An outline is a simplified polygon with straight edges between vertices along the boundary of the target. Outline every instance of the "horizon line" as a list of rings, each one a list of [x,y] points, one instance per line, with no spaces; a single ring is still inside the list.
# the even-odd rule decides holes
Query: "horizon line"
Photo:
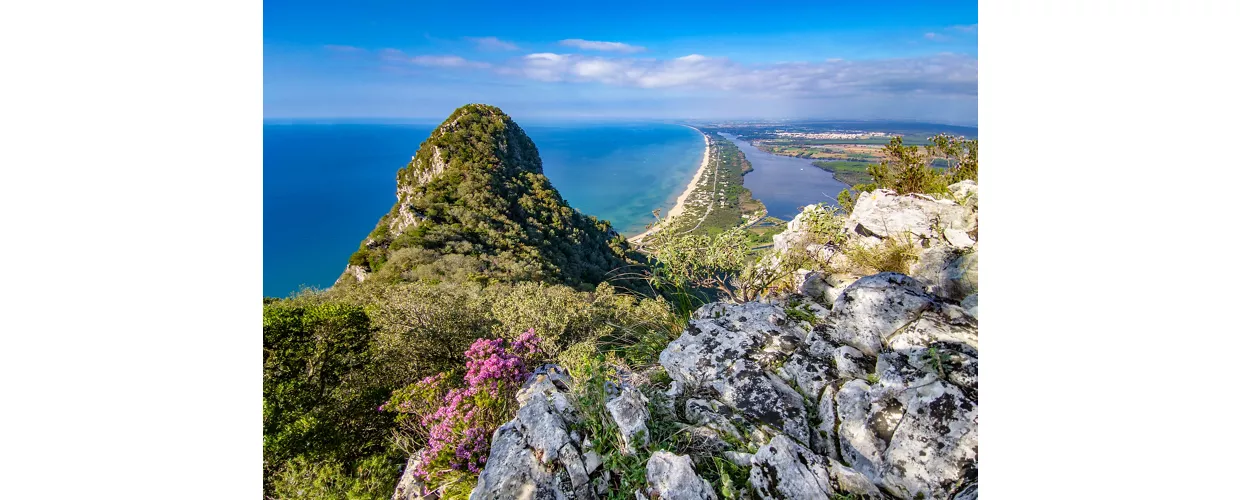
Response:
[[[776,122],[799,123],[824,122],[907,123],[973,128],[979,128],[976,123],[968,124],[911,119],[889,118],[766,118],[744,117],[722,118],[655,118],[592,116],[587,117],[571,116],[544,116],[523,118],[522,121],[550,121],[554,120],[575,121],[609,121],[683,123],[720,122]],[[441,123],[445,120],[441,117],[269,117],[263,116],[264,125],[270,122],[317,122],[362,124],[371,123],[406,123],[410,124]]]

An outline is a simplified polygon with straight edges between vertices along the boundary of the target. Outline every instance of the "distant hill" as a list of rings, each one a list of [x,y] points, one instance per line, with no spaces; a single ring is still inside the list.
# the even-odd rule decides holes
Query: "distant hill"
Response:
[[[537,147],[519,126],[497,107],[472,103],[456,110],[422,143],[413,159],[397,173],[397,201],[351,257],[338,285],[373,279],[385,281],[448,280],[507,281],[534,280],[578,286],[598,284],[639,257],[607,222],[572,209],[545,176]]]

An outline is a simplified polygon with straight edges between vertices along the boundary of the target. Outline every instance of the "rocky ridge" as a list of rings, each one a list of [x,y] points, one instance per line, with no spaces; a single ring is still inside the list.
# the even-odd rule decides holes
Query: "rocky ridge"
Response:
[[[747,487],[730,489],[724,498],[887,499],[976,499],[978,466],[977,187],[970,181],[951,186],[956,200],[941,200],[880,190],[862,196],[845,224],[850,242],[877,245],[890,238],[912,238],[918,253],[909,275],[887,272],[864,276],[803,270],[798,275],[795,292],[739,304],[714,302],[696,310],[686,330],[660,353],[658,367],[669,379],[654,399],[621,382],[606,406],[628,450],[645,446],[654,405],[666,405],[677,426],[707,443],[701,446],[746,471]],[[489,458],[470,499],[528,498],[589,499],[605,496],[608,472],[589,441],[572,425],[582,417],[571,396],[574,380],[560,366],[542,367],[520,390],[518,416],[494,432]],[[696,454],[654,450],[645,464],[646,485],[636,498],[715,499],[721,496],[703,473],[713,466]],[[805,213],[822,209],[810,206],[776,240],[777,251],[805,243]],[[429,498],[405,476],[393,499]],[[837,248],[810,249],[824,259],[839,253]]]

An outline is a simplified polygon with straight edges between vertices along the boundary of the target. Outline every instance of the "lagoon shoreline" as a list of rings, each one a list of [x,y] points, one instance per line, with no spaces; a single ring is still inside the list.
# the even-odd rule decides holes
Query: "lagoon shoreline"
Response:
[[[643,239],[670,224],[671,220],[683,213],[688,199],[696,190],[699,182],[705,174],[710,162],[712,144],[709,136],[692,126],[684,125],[702,134],[705,144],[702,162],[687,186],[677,198],[675,205],[669,211],[666,218],[660,219],[656,224],[645,231],[628,239],[631,243],[640,244]]]

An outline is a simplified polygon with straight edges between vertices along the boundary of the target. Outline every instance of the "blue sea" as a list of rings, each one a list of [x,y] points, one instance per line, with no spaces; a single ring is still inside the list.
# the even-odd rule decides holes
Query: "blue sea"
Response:
[[[264,125],[264,203],[263,224],[264,296],[284,297],[304,286],[328,288],[342,272],[350,255],[395,201],[396,171],[405,166],[436,125],[268,123]],[[546,175],[573,208],[611,222],[616,229],[630,236],[639,233],[654,220],[651,211],[660,208],[665,215],[700,165],[704,148],[703,136],[688,127],[664,124],[544,124],[522,125],[539,149]]]

